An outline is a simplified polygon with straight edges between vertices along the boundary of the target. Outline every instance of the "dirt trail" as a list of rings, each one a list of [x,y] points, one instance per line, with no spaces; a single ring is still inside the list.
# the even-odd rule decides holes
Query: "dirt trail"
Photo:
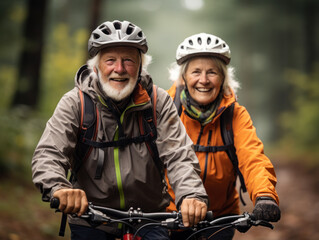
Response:
[[[253,228],[243,235],[237,231],[234,240],[312,240],[319,239],[319,233],[318,229],[319,225],[319,173],[318,169],[306,170],[300,165],[296,164],[285,164],[275,164],[275,166],[278,182],[277,189],[280,199],[280,206],[282,214],[281,220],[277,223],[274,223],[274,230],[258,227]],[[242,211],[252,211],[252,205],[250,202],[249,206],[241,207]],[[247,194],[245,194],[246,203],[249,202]]]

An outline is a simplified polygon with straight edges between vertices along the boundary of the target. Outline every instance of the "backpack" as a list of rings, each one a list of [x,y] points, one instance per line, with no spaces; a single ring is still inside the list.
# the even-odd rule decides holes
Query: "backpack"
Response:
[[[163,176],[164,172],[163,169],[164,165],[160,159],[155,141],[157,137],[157,132],[156,125],[157,127],[156,114],[156,106],[157,94],[154,84],[148,93],[152,102],[152,109],[147,109],[139,114],[139,124],[140,136],[130,138],[122,137],[120,136],[118,140],[109,142],[96,142],[96,138],[98,129],[99,121],[98,112],[90,96],[80,90],[79,91],[81,102],[81,123],[77,146],[76,147],[76,163],[73,169],[73,177],[76,177],[76,174],[84,161],[88,158],[93,148],[99,148],[99,150],[109,147],[124,147],[132,143],[140,143],[145,142],[148,149],[161,176]],[[103,151],[100,151],[96,170],[95,179],[101,179],[102,174],[104,159]]]
[[[152,108],[144,110],[143,112],[139,113],[139,124],[140,136],[131,138],[120,138],[116,141],[106,142],[96,142],[99,123],[99,113],[94,103],[89,95],[79,89],[79,94],[81,105],[81,118],[78,136],[78,141],[75,149],[76,157],[74,166],[73,166],[69,180],[71,182],[76,181],[76,175],[85,160],[86,161],[94,148],[98,148],[99,150],[95,179],[101,179],[104,162],[104,153],[102,149],[108,147],[123,147],[133,143],[140,143],[145,142],[155,164],[163,181],[164,177],[164,163],[160,160],[158,150],[155,141],[157,137],[157,132],[156,125],[157,127],[156,111],[157,91],[155,85],[153,85],[148,92],[152,103]],[[60,225],[59,236],[64,236],[67,216],[66,214],[62,214],[61,224]]]
[[[234,168],[235,176],[238,176],[240,181],[240,189],[239,193],[241,202],[245,206],[246,204],[242,196],[242,192],[247,192],[247,191],[243,176],[239,169],[238,164],[238,160],[236,152],[236,149],[234,145],[234,138],[233,134],[232,123],[234,107],[234,103],[232,103],[231,106],[225,109],[220,118],[221,134],[223,140],[224,146],[204,146],[197,144],[194,145],[195,152],[205,152],[207,153],[206,157],[208,157],[208,153],[210,152],[225,151],[227,154]],[[181,115],[182,111],[182,106],[180,98],[180,94],[183,89],[183,86],[176,86],[176,92],[174,100],[174,103],[177,109],[179,116]],[[211,137],[211,131],[208,138],[209,140]],[[206,176],[204,174],[203,179],[204,180]],[[207,145],[209,145],[209,141],[208,143]]]

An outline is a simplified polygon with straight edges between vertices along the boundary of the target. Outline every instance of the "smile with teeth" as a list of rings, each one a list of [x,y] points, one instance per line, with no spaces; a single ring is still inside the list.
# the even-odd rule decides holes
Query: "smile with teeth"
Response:
[[[110,80],[118,82],[124,82],[130,80],[127,78],[110,78]]]
[[[197,91],[202,92],[208,92],[212,90],[212,88],[196,88]]]

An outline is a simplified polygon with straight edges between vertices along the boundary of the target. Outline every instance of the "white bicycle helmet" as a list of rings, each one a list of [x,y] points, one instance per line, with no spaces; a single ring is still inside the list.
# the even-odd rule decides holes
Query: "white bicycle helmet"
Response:
[[[146,53],[148,49],[146,38],[140,27],[137,26],[128,21],[124,21],[114,20],[113,22],[107,21],[103,23],[95,29],[92,33],[88,42],[88,48],[89,56],[93,57],[102,49],[106,47],[113,46],[131,46],[140,49],[142,53]]]
[[[216,36],[209,34],[204,33],[200,33],[191,36],[185,39],[178,47],[176,53],[176,58],[177,64],[181,65],[184,62],[188,59],[195,56],[214,56],[219,58],[227,64],[225,65],[229,64],[231,57],[229,46],[220,38]]]

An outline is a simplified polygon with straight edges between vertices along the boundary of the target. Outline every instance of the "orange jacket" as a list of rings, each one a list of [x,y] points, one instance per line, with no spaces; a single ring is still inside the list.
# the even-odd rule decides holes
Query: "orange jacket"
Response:
[[[248,113],[245,107],[239,105],[233,94],[229,96],[224,95],[215,117],[212,122],[204,126],[199,145],[207,146],[209,132],[212,131],[210,146],[220,146],[224,145],[221,135],[220,123],[219,119],[222,112],[234,102],[235,102],[233,121],[234,144],[236,149],[239,164],[239,168],[244,177],[247,190],[251,200],[255,203],[256,198],[260,196],[268,196],[274,198],[279,205],[279,199],[275,189],[277,181],[273,165],[269,159],[264,155],[263,144],[256,134],[256,130]],[[206,152],[196,152],[201,168],[201,179],[207,173],[204,185],[209,197],[210,205],[208,210],[212,210],[215,216],[219,216],[227,214],[239,214],[239,196],[235,186],[236,181],[233,166],[225,151],[220,151],[215,153],[208,153],[208,160],[206,165]],[[196,144],[200,133],[201,125],[197,120],[193,119],[186,114],[185,115],[184,108],[180,117],[186,128],[187,132],[194,144]],[[169,95],[173,98],[175,97],[176,88],[175,83],[168,91]],[[167,211],[177,210],[175,206],[172,202]],[[174,191],[169,187],[169,192],[174,199]]]

